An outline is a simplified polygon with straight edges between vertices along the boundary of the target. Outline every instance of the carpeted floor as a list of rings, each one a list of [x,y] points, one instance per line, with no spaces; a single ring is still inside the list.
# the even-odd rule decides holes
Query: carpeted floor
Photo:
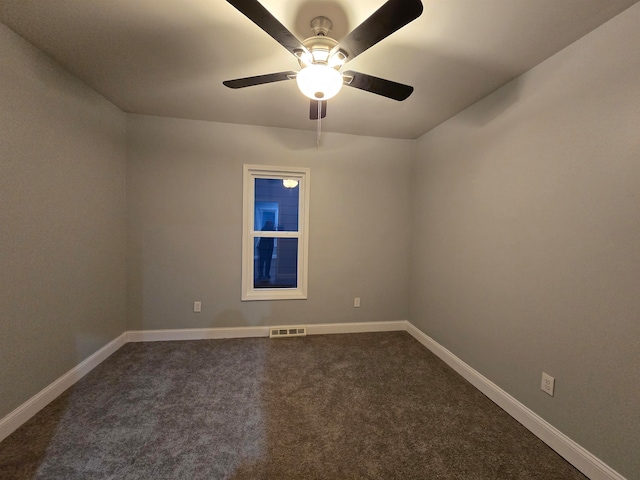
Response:
[[[315,336],[273,340],[263,338],[127,344],[0,444],[0,478],[7,479],[297,479],[586,479],[575,469],[405,332]]]

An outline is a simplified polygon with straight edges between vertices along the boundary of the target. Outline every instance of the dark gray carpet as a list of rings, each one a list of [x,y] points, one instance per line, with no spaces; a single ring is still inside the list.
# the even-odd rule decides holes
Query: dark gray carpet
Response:
[[[0,444],[0,479],[12,479],[432,479],[582,479],[586,478],[405,332],[315,336],[286,339],[241,339],[127,344]]]

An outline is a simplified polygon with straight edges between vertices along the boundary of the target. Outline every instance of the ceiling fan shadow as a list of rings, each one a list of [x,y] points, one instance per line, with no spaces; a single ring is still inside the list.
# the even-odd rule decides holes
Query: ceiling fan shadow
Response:
[[[522,77],[517,77],[496,88],[496,89],[462,112],[459,118],[465,122],[480,126],[488,124],[505,113],[510,107],[518,102],[523,82]]]
[[[397,74],[396,78],[416,87],[409,101],[402,105],[407,116],[412,118],[417,127],[414,131],[414,138],[418,137],[458,114],[460,120],[477,125],[483,125],[502,115],[515,103],[519,100],[521,84],[517,82],[509,84],[521,74],[518,68],[508,63],[493,62],[486,58],[481,58],[465,52],[457,51],[435,44],[427,49],[415,50],[408,46],[397,49],[392,61],[408,65],[404,69],[392,64],[383,67],[398,68],[404,75]],[[386,73],[372,67],[368,70],[382,75]],[[410,62],[411,57],[420,58],[420,62]],[[476,105],[495,91],[495,95]],[[366,116],[367,112],[361,113]],[[504,86],[508,87],[500,90]]]

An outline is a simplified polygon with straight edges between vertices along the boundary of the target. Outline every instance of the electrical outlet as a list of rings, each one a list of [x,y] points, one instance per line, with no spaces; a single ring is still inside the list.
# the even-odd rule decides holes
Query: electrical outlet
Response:
[[[553,397],[554,393],[555,378],[543,372],[542,374],[541,389],[546,393]]]
[[[193,305],[193,311],[197,313],[201,312],[201,309],[202,305],[200,301],[195,301]]]
[[[360,306],[360,297],[354,297],[354,308],[359,308]]]

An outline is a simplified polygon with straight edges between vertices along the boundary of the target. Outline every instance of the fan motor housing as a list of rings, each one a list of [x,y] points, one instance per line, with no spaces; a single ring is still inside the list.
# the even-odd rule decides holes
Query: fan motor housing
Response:
[[[332,27],[331,20],[323,16],[319,16],[312,19],[310,25],[314,35],[306,39],[302,43],[303,45],[311,55],[307,55],[306,52],[300,51],[296,53],[300,66],[303,68],[312,64],[317,64],[328,65],[337,70],[339,70],[345,62],[347,56],[342,50],[334,51],[339,42],[328,35]]]

